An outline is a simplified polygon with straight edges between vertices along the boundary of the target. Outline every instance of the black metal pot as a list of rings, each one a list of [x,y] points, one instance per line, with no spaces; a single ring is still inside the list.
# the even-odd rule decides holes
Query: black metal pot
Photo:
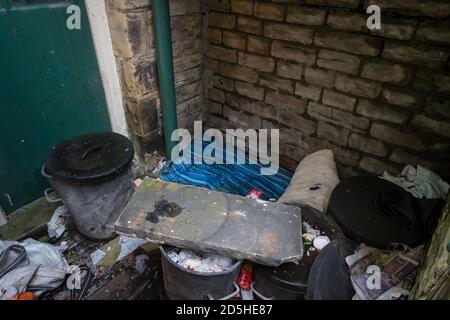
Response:
[[[95,240],[106,240],[116,236],[114,224],[134,192],[131,165],[134,155],[134,151],[131,141],[122,135],[111,133],[96,133],[75,138],[59,144],[48,156],[41,172],[49,181],[73,217],[79,231],[90,239]]]
[[[180,266],[170,259],[167,253],[175,248],[168,246],[160,246],[162,258],[162,267],[164,279],[164,286],[167,297],[171,300],[227,300],[235,296],[239,293],[239,287],[236,286],[235,282],[240,273],[241,261],[238,261],[227,271],[216,273],[208,273],[194,272],[186,269]]]

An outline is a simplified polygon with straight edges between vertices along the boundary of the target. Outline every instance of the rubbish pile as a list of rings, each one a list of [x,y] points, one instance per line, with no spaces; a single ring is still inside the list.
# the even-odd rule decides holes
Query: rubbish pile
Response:
[[[32,292],[36,297],[46,292],[57,288],[63,284],[70,266],[60,251],[53,245],[42,243],[32,239],[28,239],[22,242],[4,241],[0,241],[0,300],[9,300],[22,293],[28,291]]]
[[[213,254],[205,254],[195,253],[190,250],[181,250],[177,252],[179,250],[173,250],[167,253],[171,260],[180,266],[188,270],[193,272],[210,273],[218,273],[230,270],[234,263],[231,258],[221,256]]]
[[[129,237],[122,235],[109,242],[104,246],[91,253],[90,257],[94,266],[111,266],[120,261],[136,250],[138,248],[148,243],[148,241],[143,239]]]
[[[282,169],[276,176],[260,176],[261,165],[234,165],[218,166],[202,164],[187,165],[161,161],[154,170],[163,180],[208,188],[213,192],[150,179],[136,180],[134,185],[127,174],[127,200],[135,188],[139,189],[114,226],[110,218],[102,224],[108,227],[109,233],[128,233],[109,241],[103,236],[98,238],[101,242],[90,245],[76,253],[79,238],[68,240],[67,235],[77,221],[77,214],[64,204],[57,208],[48,224],[48,240],[54,245],[30,239],[20,242],[0,241],[0,300],[23,299],[36,299],[58,288],[77,295],[79,299],[97,292],[98,287],[90,289],[91,282],[97,281],[97,287],[113,281],[127,268],[142,277],[149,277],[149,264],[154,263],[147,253],[159,246],[136,236],[167,244],[160,247],[164,259],[159,256],[157,270],[152,270],[153,279],[147,280],[131,296],[136,297],[143,290],[150,287],[161,269],[164,276],[166,293],[169,298],[179,297],[219,299],[231,298],[271,300],[282,297],[297,299],[308,297],[315,299],[329,298],[363,300],[388,300],[405,299],[410,293],[420,263],[425,254],[425,245],[433,235],[450,188],[438,175],[423,167],[406,166],[400,176],[393,176],[386,172],[380,177],[354,177],[340,182],[332,150],[323,150],[304,158],[294,176]],[[226,276],[221,288],[214,280]],[[70,283],[81,285],[81,290],[73,291]],[[83,227],[89,225],[91,218],[84,216]],[[174,206],[177,214],[167,214]],[[186,249],[172,247],[168,245],[178,245]],[[211,253],[200,253],[201,248]],[[132,281],[125,276],[123,282]],[[77,210],[85,204],[77,204]],[[150,251],[142,249],[150,245]]]
[[[324,233],[317,229],[315,229],[309,224],[305,221],[303,223],[303,228],[305,232],[304,234],[303,232],[303,238],[307,241],[312,243],[315,249],[320,250],[324,249],[327,245],[331,242],[329,237],[325,235],[324,234]]]
[[[363,244],[357,248],[356,253],[346,258],[350,273],[351,280],[356,293],[353,300],[395,300],[408,295],[415,279],[415,274],[424,253],[424,246],[420,246],[414,249],[402,246],[401,250],[395,247],[388,251],[383,251],[366,246]]]

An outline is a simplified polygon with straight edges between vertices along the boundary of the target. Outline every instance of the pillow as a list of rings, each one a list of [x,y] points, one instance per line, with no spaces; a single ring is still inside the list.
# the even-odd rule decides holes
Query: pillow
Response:
[[[332,150],[321,150],[304,158],[298,166],[289,186],[278,202],[288,205],[307,205],[324,213],[327,211],[329,201],[331,194],[335,187],[339,184],[340,180],[338,174],[333,152]]]

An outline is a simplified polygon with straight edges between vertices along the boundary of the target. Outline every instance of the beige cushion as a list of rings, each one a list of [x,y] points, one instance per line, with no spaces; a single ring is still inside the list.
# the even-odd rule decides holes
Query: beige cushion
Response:
[[[291,205],[308,205],[322,212],[326,212],[331,194],[334,189],[340,181],[338,174],[333,152],[332,150],[321,150],[304,158],[297,168],[289,186],[279,201],[284,204]]]

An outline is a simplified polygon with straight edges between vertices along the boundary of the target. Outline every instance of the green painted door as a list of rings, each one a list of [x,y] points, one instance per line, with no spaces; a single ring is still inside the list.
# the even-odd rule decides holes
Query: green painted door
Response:
[[[49,150],[58,143],[75,136],[93,132],[111,130],[104,94],[85,6],[83,0],[62,1],[54,0],[0,0],[0,205],[7,213],[34,200],[42,195],[47,183],[40,173],[40,169]],[[68,30],[66,22],[71,15],[67,13],[67,6],[77,4],[81,10],[81,29]]]

